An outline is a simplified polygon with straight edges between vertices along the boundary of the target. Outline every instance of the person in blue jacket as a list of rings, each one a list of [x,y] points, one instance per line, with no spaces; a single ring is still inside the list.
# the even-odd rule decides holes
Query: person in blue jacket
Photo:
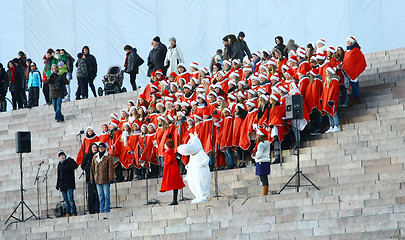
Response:
[[[28,82],[28,102],[28,106],[29,108],[40,105],[39,104],[39,90],[42,86],[42,79],[40,71],[37,68],[36,63],[33,62],[30,67],[31,69],[29,73]]]

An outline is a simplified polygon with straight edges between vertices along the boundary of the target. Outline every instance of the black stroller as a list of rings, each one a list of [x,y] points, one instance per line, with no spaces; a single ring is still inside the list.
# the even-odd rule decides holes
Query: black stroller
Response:
[[[124,72],[122,71],[120,66],[112,66],[108,69],[107,73],[108,74],[103,77],[104,91],[102,87],[98,87],[98,92],[99,96],[103,96],[103,92],[105,95],[114,94],[123,92],[127,92],[126,87],[122,88],[122,86],[124,78]]]

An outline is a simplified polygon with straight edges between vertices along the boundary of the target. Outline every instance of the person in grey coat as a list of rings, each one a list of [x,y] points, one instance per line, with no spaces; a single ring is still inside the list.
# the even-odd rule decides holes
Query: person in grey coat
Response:
[[[157,36],[153,39],[152,44],[153,49],[150,52],[147,61],[148,69],[147,76],[150,77],[152,72],[153,72],[160,69],[162,70],[164,76],[166,76],[166,70],[164,67],[164,61],[166,56],[167,50],[166,46],[162,43],[160,42],[160,38],[161,37]]]
[[[243,54],[239,40],[237,39],[235,35],[231,34],[228,35],[228,40],[232,50],[232,60],[235,59],[239,59],[242,63],[243,59]]]
[[[257,144],[256,152],[254,157],[252,158],[255,160],[256,164],[256,175],[259,176],[263,186],[263,195],[268,195],[269,182],[268,181],[268,176],[270,173],[270,161],[271,163],[270,154],[270,143],[267,139],[268,132],[264,128],[260,128],[257,132],[256,142]]]
[[[291,50],[292,50],[296,51],[299,47],[295,42],[293,39],[290,39],[288,42],[288,43],[284,50],[284,56],[288,57]]]
[[[243,53],[243,57],[247,55],[250,60],[252,57],[252,55],[247,45],[246,41],[244,41],[245,35],[245,33],[241,31],[240,33],[239,31],[238,38],[240,42],[241,49]]]
[[[169,39],[170,45],[170,47],[168,48],[164,62],[165,67],[168,71],[169,74],[173,72],[175,72],[177,75],[178,73],[177,67],[179,63],[184,63],[184,59],[183,54],[181,50],[177,45],[176,42],[176,38],[172,37]]]
[[[126,52],[126,58],[124,66],[125,68],[124,72],[130,74],[130,81],[133,91],[137,90],[136,80],[136,76],[139,72],[139,66],[141,66],[144,62],[144,60],[137,54],[137,50],[131,46],[127,45],[123,48]]]

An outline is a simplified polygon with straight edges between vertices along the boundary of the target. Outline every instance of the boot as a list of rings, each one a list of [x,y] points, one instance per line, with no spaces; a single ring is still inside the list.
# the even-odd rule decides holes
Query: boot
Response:
[[[96,90],[94,85],[90,86],[92,92],[95,98],[96,96],[97,98]]]
[[[269,195],[268,194],[269,186],[263,186],[263,196]]]
[[[178,193],[178,189],[174,189],[176,190],[173,190],[173,199],[172,203],[169,204],[169,206],[174,205],[178,205],[177,198]]]

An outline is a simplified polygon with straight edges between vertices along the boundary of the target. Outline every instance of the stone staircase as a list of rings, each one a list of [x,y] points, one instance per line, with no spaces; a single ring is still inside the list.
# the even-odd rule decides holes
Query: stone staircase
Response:
[[[0,172],[0,219],[3,228],[0,238],[9,239],[405,239],[405,173],[404,168],[405,104],[405,48],[367,54],[368,69],[360,78],[362,103],[339,111],[341,131],[305,139],[300,150],[301,169],[321,190],[303,186],[297,194],[294,188],[288,188],[278,195],[261,196],[260,182],[252,167],[222,171],[218,172],[219,192],[221,196],[204,203],[193,205],[188,201],[182,202],[177,206],[167,206],[171,199],[171,193],[159,193],[161,179],[149,179],[149,197],[161,200],[160,204],[146,206],[146,180],[117,183],[118,203],[115,198],[115,186],[111,187],[112,206],[121,206],[108,214],[99,214],[37,221],[33,220],[13,225],[6,231],[3,223],[20,200],[18,156],[15,152],[14,132],[24,130],[32,131],[32,153],[23,154],[24,185],[27,190],[24,196],[29,206],[36,212],[36,188],[33,184],[39,162],[45,161],[45,166],[50,165],[49,192],[49,205],[52,209],[62,197],[54,187],[55,180],[56,154],[59,149],[63,149],[75,157],[78,149],[76,134],[91,123],[98,131],[111,112],[117,112],[126,105],[127,100],[138,98],[136,93],[128,93],[72,102],[64,103],[62,108],[66,118],[65,123],[56,123],[53,119],[53,108],[47,107],[20,110],[0,114],[0,164],[5,170]],[[282,165],[273,165],[270,177],[270,189],[276,193],[295,172],[296,159],[291,150],[284,150]],[[76,186],[75,197],[79,212],[83,210],[83,185],[79,169],[76,173]],[[40,180],[42,217],[44,215],[44,183]],[[185,187],[184,196],[191,197],[190,191]],[[40,170],[40,177],[46,173],[46,167]],[[309,184],[302,177],[303,184]],[[210,191],[214,193],[213,183]]]

